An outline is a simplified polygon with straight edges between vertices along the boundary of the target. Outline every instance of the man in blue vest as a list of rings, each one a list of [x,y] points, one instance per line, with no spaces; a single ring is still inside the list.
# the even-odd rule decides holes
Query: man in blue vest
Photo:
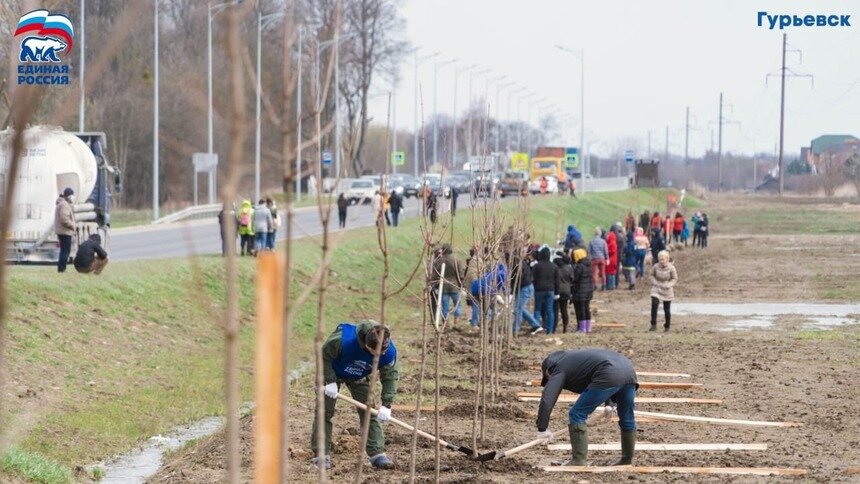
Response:
[[[390,329],[372,320],[357,323],[341,323],[323,345],[323,362],[325,402],[325,418],[324,422],[325,444],[325,469],[331,468],[331,452],[332,420],[335,410],[335,405],[340,385],[345,384],[355,400],[364,403],[368,402],[369,379],[373,366],[374,357],[379,354],[378,369],[382,388],[381,395],[381,405],[378,415],[370,420],[369,432],[365,450],[373,466],[379,469],[394,469],[394,462],[384,453],[385,441],[384,434],[380,423],[389,420],[391,416],[391,406],[396,394],[399,374],[397,362],[397,351],[390,337]],[[311,437],[311,446],[314,456],[317,452],[317,422],[315,417]],[[360,423],[364,417],[364,411],[358,410]],[[320,465],[315,456],[313,460],[314,465]]]

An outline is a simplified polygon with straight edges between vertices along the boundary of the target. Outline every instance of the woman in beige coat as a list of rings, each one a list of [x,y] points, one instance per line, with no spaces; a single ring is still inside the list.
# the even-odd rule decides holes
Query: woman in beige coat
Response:
[[[671,302],[674,297],[674,287],[677,281],[677,273],[674,265],[670,262],[669,253],[665,250],[658,252],[658,263],[652,265],[649,273],[651,285],[651,323],[649,331],[656,331],[657,315],[659,304],[662,300],[665,318],[664,332],[669,331],[670,325],[670,310]]]

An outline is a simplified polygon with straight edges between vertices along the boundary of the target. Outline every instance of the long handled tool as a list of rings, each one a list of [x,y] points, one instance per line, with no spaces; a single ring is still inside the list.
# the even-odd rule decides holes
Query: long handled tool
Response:
[[[547,443],[547,439],[543,438],[539,438],[527,443],[505,451],[492,451],[481,455],[476,458],[477,461],[482,462],[493,460],[497,460],[505,458],[543,443]]]
[[[395,418],[391,417],[389,421],[409,431],[414,431],[420,436],[433,441],[437,441],[448,449],[461,452],[471,457],[474,453],[472,449],[447,442],[433,435],[415,428],[404,422]],[[367,411],[369,407],[345,395],[338,393],[337,398],[348,402],[360,409]],[[378,413],[377,409],[370,408],[371,415],[377,415]]]

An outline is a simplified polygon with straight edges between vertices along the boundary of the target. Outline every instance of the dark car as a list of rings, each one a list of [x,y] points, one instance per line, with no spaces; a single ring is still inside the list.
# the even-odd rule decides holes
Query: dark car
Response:
[[[390,185],[396,189],[402,188],[402,194],[404,198],[417,197],[419,190],[421,187],[421,181],[410,175],[399,175],[391,175],[389,179],[390,181]]]
[[[510,171],[505,173],[499,182],[497,189],[501,196],[518,195],[528,188],[527,173],[523,172],[514,172]]]
[[[495,183],[491,172],[483,172],[485,173],[475,172],[472,177],[472,188],[471,193],[473,198],[482,197],[492,197]]]

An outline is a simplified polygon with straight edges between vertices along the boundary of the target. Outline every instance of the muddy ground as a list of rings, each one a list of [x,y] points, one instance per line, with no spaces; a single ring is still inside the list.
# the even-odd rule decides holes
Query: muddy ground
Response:
[[[672,443],[767,443],[769,450],[749,452],[637,452],[637,466],[779,467],[808,469],[807,479],[819,482],[859,482],[860,476],[849,476],[846,467],[860,465],[860,393],[856,384],[860,371],[860,324],[850,324],[827,331],[807,331],[808,318],[798,315],[778,316],[771,328],[726,332],[730,317],[703,315],[674,315],[671,333],[647,333],[649,300],[647,284],[640,284],[633,292],[622,289],[595,294],[596,322],[621,322],[625,329],[599,329],[590,335],[560,334],[561,347],[550,336],[518,337],[502,378],[504,386],[494,407],[488,410],[480,451],[510,448],[534,439],[537,403],[517,402],[515,392],[529,389],[523,383],[539,376],[533,368],[549,353],[561,348],[604,347],[628,354],[639,370],[691,373],[690,381],[704,384],[695,390],[640,390],[639,396],[682,396],[723,399],[724,405],[638,404],[639,410],[739,419],[801,422],[802,428],[736,427],[677,422],[639,423],[639,442]],[[859,302],[855,290],[860,271],[860,235],[800,235],[734,234],[723,231],[711,237],[710,248],[677,250],[673,254],[679,274],[676,297],[677,302],[777,302],[790,306],[797,302]],[[573,482],[584,478],[596,482],[767,482],[798,481],[802,478],[608,474],[596,476],[544,472],[539,468],[568,455],[536,447],[503,461],[475,464],[456,452],[441,450],[441,481],[446,482]],[[443,438],[464,445],[471,445],[473,392],[476,369],[474,364],[478,338],[460,325],[445,335],[442,393],[445,406],[440,425]],[[151,483],[217,482],[223,479],[224,445],[220,434],[173,456]],[[313,397],[310,375],[295,385],[291,399],[294,415],[289,430],[293,442],[290,482],[314,481],[307,452]],[[358,453],[356,412],[340,402],[335,420],[334,481],[351,481]],[[410,435],[396,426],[387,425],[388,451],[399,469],[382,473],[365,466],[364,482],[401,482],[409,480]],[[395,334],[404,367],[398,404],[413,403],[417,382],[419,330]],[[421,439],[416,454],[419,481],[434,480],[434,449]],[[617,425],[603,422],[590,428],[591,443],[619,442]],[[556,433],[555,443],[566,443],[567,404],[559,403],[553,413],[551,429]],[[243,419],[243,463],[246,479],[250,479],[252,418]],[[610,463],[618,453],[590,452],[588,460],[597,465]],[[432,432],[434,416],[424,411],[420,428]],[[710,206],[711,211],[730,210],[737,201],[727,200],[721,208]],[[412,422],[412,412],[394,411],[394,416]],[[640,381],[673,381],[665,378],[640,377]],[[433,404],[428,391],[421,404]],[[860,314],[848,318],[858,323]]]

